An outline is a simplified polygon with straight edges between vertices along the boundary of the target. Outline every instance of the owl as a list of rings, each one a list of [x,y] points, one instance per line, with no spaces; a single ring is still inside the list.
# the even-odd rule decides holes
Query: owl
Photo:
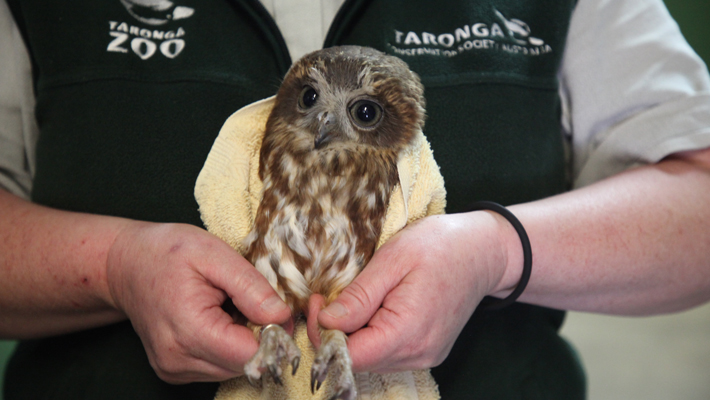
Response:
[[[290,68],[277,94],[274,107],[268,119],[259,158],[259,175],[263,183],[263,192],[252,230],[245,240],[246,257],[267,279],[296,315],[306,310],[310,294],[323,294],[327,306],[355,278],[373,256],[382,228],[390,197],[398,182],[397,160],[401,152],[411,144],[417,131],[423,129],[425,100],[419,77],[401,60],[372,49],[355,46],[343,46],[324,49],[306,55]],[[311,373],[311,391],[317,390],[326,378],[329,367],[335,368],[337,399],[355,399],[356,388],[344,332],[320,328],[322,345],[317,352]],[[268,372],[277,383],[283,371],[280,364],[287,359],[295,375],[301,355],[293,340],[280,326],[271,325],[264,327],[251,325],[260,341],[259,352],[245,365],[245,373],[251,382]]]

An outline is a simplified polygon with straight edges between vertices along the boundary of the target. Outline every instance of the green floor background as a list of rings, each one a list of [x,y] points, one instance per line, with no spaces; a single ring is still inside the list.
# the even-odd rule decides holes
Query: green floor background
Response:
[[[710,1],[706,0],[666,0],[665,2],[671,13],[678,22],[684,35],[691,45],[705,61],[706,65],[710,63]],[[2,387],[4,379],[5,364],[15,345],[15,341],[0,341],[0,388]],[[0,390],[0,400],[3,400],[3,394]]]
[[[15,342],[9,341],[0,341],[0,388],[2,388],[4,381],[5,364],[15,346]],[[0,400],[4,398],[2,390],[0,392]]]

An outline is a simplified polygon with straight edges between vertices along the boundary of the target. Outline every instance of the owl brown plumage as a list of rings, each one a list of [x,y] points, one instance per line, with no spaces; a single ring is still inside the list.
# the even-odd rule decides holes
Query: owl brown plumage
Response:
[[[398,183],[397,160],[401,151],[411,144],[416,131],[423,128],[424,114],[423,88],[417,76],[399,59],[371,49],[354,46],[344,46],[325,49],[307,55],[290,68],[276,97],[275,105],[267,123],[260,154],[259,174],[264,186],[262,198],[252,232],[247,239],[246,256],[267,279],[296,314],[306,309],[311,293],[323,294],[328,305],[352,281],[372,257],[380,235],[391,193]],[[312,385],[321,386],[329,365],[335,365],[340,371],[336,397],[350,399],[355,397],[355,386],[343,332],[322,330],[322,344],[312,370]],[[272,326],[261,332],[260,350],[244,369],[249,379],[258,379],[267,369],[277,381],[281,373],[279,364],[284,357],[291,361],[295,374],[300,354],[290,338],[281,328]]]

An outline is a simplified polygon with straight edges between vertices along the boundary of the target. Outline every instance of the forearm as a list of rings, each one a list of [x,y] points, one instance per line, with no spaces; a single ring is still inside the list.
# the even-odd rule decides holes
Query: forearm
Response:
[[[710,299],[710,261],[707,256],[710,240],[710,150],[690,155],[678,155],[658,164],[631,170],[585,188],[542,200],[509,207],[526,228],[532,244],[533,264],[531,280],[519,301],[556,308],[633,315],[669,312],[694,306]],[[468,213],[427,217],[407,226],[376,251],[371,261],[334,302],[318,313],[318,323],[324,327],[353,333],[347,338],[355,370],[390,371],[429,368],[442,362],[483,297],[487,295],[507,296],[520,280],[523,261],[520,239],[510,223],[495,212],[477,211]]]
[[[114,306],[108,289],[106,277],[106,261],[108,252],[117,234],[129,221],[124,219],[61,211],[40,206],[20,199],[0,189],[0,311],[0,337],[27,338],[63,333],[102,325],[126,318]]]
[[[522,222],[530,237],[534,256],[532,280],[520,300],[555,308],[636,315],[670,312],[692,307],[710,299],[710,228],[710,175],[707,170],[707,151],[687,157],[672,158],[655,165],[635,169],[582,189],[540,201],[510,207]],[[499,287],[512,287],[520,273],[507,271]],[[519,245],[516,241],[508,235],[508,245]],[[519,266],[509,265],[515,270]]]

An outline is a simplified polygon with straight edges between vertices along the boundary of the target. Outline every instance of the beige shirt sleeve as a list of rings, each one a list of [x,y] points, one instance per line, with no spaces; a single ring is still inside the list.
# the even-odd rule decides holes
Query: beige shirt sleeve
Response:
[[[706,66],[688,44],[661,0],[580,0],[573,14],[560,76],[561,92],[563,103],[563,124],[571,136],[575,187],[581,187],[633,167],[656,162],[675,152],[710,147],[710,79]]]
[[[35,147],[38,135],[38,129],[34,113],[35,102],[32,85],[32,76],[30,60],[22,38],[5,1],[0,0],[0,188],[4,189],[24,198],[29,198],[31,190],[35,163]]]

